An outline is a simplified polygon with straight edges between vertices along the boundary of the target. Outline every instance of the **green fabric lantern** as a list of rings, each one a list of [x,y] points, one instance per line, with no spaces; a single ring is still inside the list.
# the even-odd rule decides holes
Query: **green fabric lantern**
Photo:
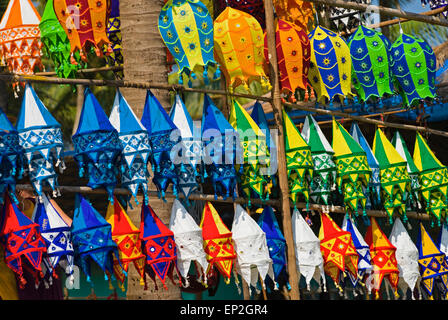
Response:
[[[382,98],[384,94],[393,94],[394,90],[390,65],[392,58],[390,55],[390,42],[385,36],[380,33],[360,25],[354,34],[350,37],[348,42],[352,61],[352,82],[358,94],[362,101],[365,101],[372,97]]]
[[[395,149],[381,130],[377,129],[374,140],[373,147],[374,154],[380,166],[380,175],[382,192],[381,193],[381,198],[385,209],[389,217],[390,224],[393,224],[393,215],[395,212],[402,216],[404,222],[407,222],[406,209],[406,200],[411,190],[410,179],[407,170],[407,165],[404,159]]]
[[[78,53],[71,56],[71,49],[69,40],[54,11],[53,0],[48,0],[39,26],[41,34],[41,38],[47,55],[53,62],[55,66],[55,72],[59,77],[68,78],[75,78],[77,69],[78,71],[82,66],[80,57]]]
[[[302,131],[302,135],[304,139],[310,147],[313,161],[314,163],[313,180],[310,187],[310,196],[313,202],[328,205],[331,192],[336,189],[336,165],[333,160],[334,152],[315,119],[310,115],[308,115],[305,120]]]

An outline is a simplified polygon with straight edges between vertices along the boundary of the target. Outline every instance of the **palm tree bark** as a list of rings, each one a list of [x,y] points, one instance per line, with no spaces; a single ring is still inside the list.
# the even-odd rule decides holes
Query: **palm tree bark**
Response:
[[[157,26],[159,13],[164,4],[163,0],[120,0],[120,7],[122,42],[124,62],[124,79],[132,81],[144,81],[167,82],[166,50],[159,34]],[[139,276],[133,267],[130,267],[128,278],[127,299],[136,300],[140,299],[153,300],[169,299],[170,300],[181,299],[180,289],[178,285],[174,285],[167,279],[166,283],[168,290],[164,289],[160,282],[156,283],[160,289],[155,291],[153,281],[147,276],[148,290],[144,291],[141,285]],[[146,94],[145,90],[129,88],[122,88],[122,93],[138,117],[141,118],[143,111]],[[156,198],[150,198],[150,205],[165,224],[168,226],[172,203],[169,199],[166,203]],[[136,226],[140,226],[140,214],[141,206],[133,205],[134,209],[129,209],[128,214]],[[169,96],[167,92],[153,90],[153,92],[165,108],[169,106]],[[155,186],[151,184],[149,188],[155,190]]]

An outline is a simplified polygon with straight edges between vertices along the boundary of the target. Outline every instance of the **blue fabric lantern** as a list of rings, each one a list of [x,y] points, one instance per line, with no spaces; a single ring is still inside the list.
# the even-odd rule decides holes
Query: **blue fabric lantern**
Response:
[[[209,96],[205,93],[204,101],[201,133],[204,146],[204,177],[209,176],[212,181],[215,193],[215,198],[221,196],[227,199],[231,194],[234,199],[236,195],[235,189],[237,182],[237,177],[235,168],[237,151],[239,143],[238,137],[236,132],[218,108],[214,104]]]
[[[170,154],[174,146],[180,141],[180,137],[178,133],[178,129],[170,118],[167,113],[152,92],[148,89],[141,122],[148,132],[150,145],[152,151],[150,159],[154,176],[153,181],[157,188],[159,197],[165,200],[165,194],[170,182],[173,184],[173,192],[177,199],[179,180]]]
[[[93,189],[102,187],[107,190],[109,197],[109,201],[113,202],[113,191],[117,183],[116,173],[119,166],[119,155],[121,154],[122,148],[117,130],[112,126],[96,98],[89,88],[86,88],[84,102],[80,117],[79,124],[76,133],[71,137],[74,145],[75,159],[78,163],[79,169],[79,176],[83,178],[85,167],[87,170],[89,181],[87,185]]]
[[[77,193],[76,198],[74,216],[71,228],[72,240],[75,253],[75,259],[80,262],[81,267],[87,278],[87,282],[91,282],[91,261],[96,262],[104,272],[109,274],[114,280],[113,269],[113,254],[117,260],[119,256],[117,244],[112,239],[111,226],[89,202],[81,195]],[[105,280],[109,279],[106,273]]]
[[[9,120],[4,112],[0,108],[0,194],[3,194],[9,187],[9,192],[12,199],[17,203],[17,200],[15,195],[16,177],[20,179],[22,178],[24,161],[23,156],[23,150],[19,142],[19,137],[18,133]],[[0,203],[3,203],[3,197],[0,197]]]
[[[148,186],[149,172],[147,168],[151,151],[149,140],[148,132],[137,117],[119,90],[117,90],[112,110],[109,118],[110,122],[117,131],[122,145],[121,166],[121,181],[123,186],[130,190],[138,205],[137,195],[139,188],[142,188],[145,203],[148,203]]]
[[[195,130],[192,119],[187,109],[180,96],[176,95],[174,104],[169,116],[177,128],[179,128],[181,138],[180,151],[176,154],[172,154],[175,158],[173,159],[179,179],[179,188],[185,198],[185,204],[189,205],[188,197],[198,189],[198,184],[196,178],[198,176],[197,167],[200,164],[202,151],[202,143],[200,135],[198,132],[200,130]]]
[[[45,181],[53,190],[53,196],[60,195],[58,188],[57,176],[53,164],[56,160],[55,166],[60,168],[61,173],[65,169],[65,165],[63,161],[63,144],[61,126],[50,113],[40,100],[31,86],[27,83],[25,87],[25,91],[20,112],[16,126],[20,140],[20,145],[23,147],[28,165],[28,170],[31,182],[40,200],[42,193],[42,188]]]

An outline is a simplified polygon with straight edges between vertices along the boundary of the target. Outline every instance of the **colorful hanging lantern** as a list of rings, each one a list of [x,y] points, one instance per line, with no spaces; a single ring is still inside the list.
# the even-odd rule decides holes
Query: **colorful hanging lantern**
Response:
[[[200,0],[168,0],[163,7],[159,16],[158,25],[158,29],[165,44],[173,56],[179,68],[179,83],[183,84],[183,74],[196,80],[195,69],[198,67],[203,67],[204,82],[208,84],[208,66],[218,66],[213,55],[214,50],[213,21],[207,8]],[[215,74],[215,79],[219,78],[220,72],[218,68]]]
[[[440,283],[440,287],[444,295],[448,295],[448,266],[445,254],[438,249],[422,224],[420,222],[420,226],[417,241],[417,245],[419,252],[419,256],[418,263],[420,267],[420,275],[421,273],[423,287],[431,300],[433,299],[433,291],[435,283]]]
[[[340,282],[345,276],[346,272],[351,273],[353,278],[358,278],[358,254],[352,240],[350,232],[342,230],[331,218],[327,213],[323,212],[321,214],[321,225],[319,233],[320,247],[324,261],[324,271],[330,276],[341,293],[344,292]]]
[[[343,195],[346,208],[357,214],[359,205],[363,210],[363,215],[366,215],[365,209],[366,207],[366,198],[365,194],[371,177],[371,170],[367,161],[367,157],[365,152],[361,147],[348,133],[344,127],[333,118],[333,138],[332,147],[335,153],[334,158],[337,168],[337,177],[336,182],[339,188],[339,192]]]
[[[290,197],[295,204],[298,200],[299,193],[303,195],[308,207],[309,201],[309,184],[313,175],[314,165],[310,147],[305,141],[286,111],[282,109],[283,117],[283,122],[287,168]]]
[[[75,153],[74,158],[78,162],[79,172],[79,176],[83,177],[85,168],[87,168],[89,181],[87,185],[94,189],[102,187],[107,190],[109,197],[109,201],[113,202],[113,191],[117,183],[117,179],[116,175],[119,167],[119,157],[122,151],[122,145],[119,138],[117,130],[111,124],[99,103],[90,89],[87,86],[84,93],[84,101],[82,110],[80,116],[78,127],[72,138]]]
[[[340,32],[351,33],[351,30],[362,24],[366,24],[365,19],[365,15],[369,12],[370,14],[369,8],[366,12],[345,8],[328,6],[329,16],[331,23],[335,25],[336,29]],[[353,3],[365,4],[370,5],[372,0],[354,0]]]
[[[0,194],[4,194],[7,190],[12,199],[17,203],[17,199],[15,195],[16,185],[16,177],[21,180],[23,171],[24,160],[23,150],[19,142],[19,136],[18,132],[11,123],[1,108],[0,111]],[[0,197],[0,203],[3,203],[3,197]]]
[[[348,43],[350,49],[350,53],[353,66],[352,79],[353,84],[361,100],[366,102],[371,97],[382,98],[384,94],[394,94],[390,65],[392,58],[390,54],[391,43],[387,38],[380,33],[360,25],[354,34],[349,38]]]
[[[402,33],[392,45],[391,49],[391,53],[393,60],[391,64],[392,71],[399,85],[404,105],[409,106],[414,105],[416,101],[428,98],[432,98],[436,97],[435,81],[436,59],[434,52],[427,42],[421,39]]]
[[[210,202],[206,202],[200,224],[200,228],[202,229],[203,244],[209,266],[206,272],[208,277],[211,273],[213,268],[217,268],[225,280],[226,284],[230,283],[231,273],[234,261],[237,257],[234,247],[232,236],[232,232],[224,224],[216,210]]]
[[[23,275],[23,270],[26,269],[31,272],[35,280],[36,287],[38,286],[39,278],[43,278],[44,275],[42,271],[41,264],[43,259],[43,255],[46,251],[46,245],[39,231],[39,225],[30,220],[26,215],[22,213],[14,202],[13,203],[6,192],[3,208],[2,206],[2,226],[0,230],[0,239],[5,251],[4,258],[8,267],[13,270],[19,280],[17,285],[22,289],[26,286],[26,281]]]
[[[91,204],[81,194],[76,194],[74,216],[71,228],[72,241],[75,251],[75,259],[80,260],[80,265],[89,282],[93,284],[91,278],[91,269],[90,262],[93,261],[98,265],[105,274],[105,281],[109,280],[108,274],[112,280],[115,279],[114,274],[114,259],[119,259],[119,254],[117,245],[112,238],[112,227]]]
[[[440,220],[446,215],[447,211],[448,174],[448,169],[436,157],[429,147],[427,143],[418,131],[417,133],[414,150],[413,160],[419,171],[419,181],[421,186],[420,191],[423,198],[426,204],[426,213],[433,217],[432,225],[436,219],[439,226],[440,226]]]
[[[118,256],[114,256],[113,267],[115,275],[122,290],[124,291],[123,285],[129,269],[129,265],[133,263],[135,268],[140,276],[140,284],[144,286],[144,275],[145,257],[142,252],[141,246],[140,231],[132,222],[130,218],[118,200],[114,197],[114,203],[109,203],[105,219],[111,226],[111,231],[112,239],[116,244],[118,248]]]
[[[396,247],[396,257],[400,280],[397,286],[401,287],[403,292],[406,292],[408,286],[412,292],[420,279],[419,266],[418,267],[419,252],[409,235],[400,219],[396,217],[389,239],[392,245]]]
[[[119,0],[111,0],[110,5],[110,12],[108,17],[107,26],[107,36],[110,42],[112,51],[111,51],[109,57],[108,55],[106,59],[107,65],[111,67],[116,66],[123,66],[124,61],[122,51],[122,46],[121,23],[119,5]],[[123,71],[115,71],[114,73],[120,78],[124,77]]]
[[[320,241],[314,233],[297,208],[295,207],[292,218],[292,227],[295,251],[296,255],[296,266],[301,275],[305,276],[305,281],[307,285],[307,290],[311,289],[310,284],[313,277],[318,284],[322,281],[325,292],[326,290],[326,282],[324,268],[324,262],[320,247]]]
[[[117,131],[122,146],[121,167],[121,184],[131,192],[138,206],[137,194],[140,186],[144,197],[144,202],[148,204],[148,186],[149,172],[147,168],[151,151],[149,140],[148,132],[137,117],[119,90],[117,89],[114,102],[109,120],[112,125]]]
[[[240,10],[250,15],[256,19],[260,25],[263,30],[266,28],[265,15],[264,4],[262,0],[217,0],[217,11],[218,15],[228,7]]]
[[[274,0],[273,3],[277,17],[280,19],[294,23],[302,29],[306,30],[314,25],[314,20],[315,12],[313,3],[309,1],[293,0]]]
[[[380,169],[379,164],[367,140],[363,134],[357,122],[352,122],[350,134],[353,138],[361,147],[365,151],[367,158],[367,162],[371,170],[371,177],[369,183],[369,194],[367,197],[366,208],[376,209],[375,208],[381,209],[381,192]]]
[[[409,177],[411,181],[411,191],[408,198],[408,205],[414,209],[420,209],[421,207],[419,195],[420,186],[419,181],[419,171],[415,165],[413,159],[408,150],[405,142],[397,130],[391,141],[392,144],[402,158],[406,160],[407,166],[407,170]]]
[[[445,7],[448,5],[448,1],[446,0],[421,0],[422,5],[423,7],[428,4],[429,4],[431,10],[434,10],[440,8]],[[446,10],[441,13],[444,15],[445,19],[446,18],[448,17],[448,13]]]
[[[214,20],[214,29],[215,55],[225,75],[228,87],[232,91],[242,84],[246,91],[250,91],[248,86],[254,81],[259,81],[265,90],[270,90],[271,86],[265,73],[263,67],[265,61],[263,52],[264,48],[263,33],[261,26],[255,18],[245,12],[228,7]]]
[[[397,288],[399,279],[399,273],[396,256],[396,247],[392,245],[378,225],[374,217],[371,217],[371,223],[367,230],[365,237],[365,241],[370,247],[371,259],[372,257],[373,272],[372,281],[366,283],[367,287],[375,293],[375,298],[379,299],[379,293],[383,279],[386,276],[390,284],[395,291],[395,296],[398,296]]]
[[[143,204],[141,214],[140,236],[142,240],[143,253],[146,255],[146,264],[149,268],[145,269],[154,283],[157,291],[156,275],[162,283],[165,289],[168,289],[165,283],[167,275],[174,284],[173,276],[174,268],[180,277],[177,265],[177,254],[176,245],[173,232],[169,229],[165,225],[155,213],[149,204]]]
[[[205,169],[203,177],[210,176],[214,187],[215,197],[220,196],[226,198],[230,196],[236,198],[236,186],[237,180],[235,168],[236,160],[236,144],[233,139],[237,136],[234,129],[229,123],[219,109],[213,103],[209,96],[205,93],[204,100],[202,123],[201,133],[204,146],[204,159]]]
[[[87,61],[87,55],[92,48],[95,52],[100,58],[105,53],[108,55],[112,53],[112,49],[107,34],[106,29],[108,22],[107,18],[108,14],[108,1],[104,0],[88,1],[90,0],[54,0],[54,10],[61,26],[63,27],[70,42],[72,55],[79,53],[82,60]]]
[[[150,161],[152,166],[153,177],[153,181],[157,188],[159,197],[165,199],[165,194],[170,182],[173,184],[173,193],[177,196],[179,180],[170,156],[171,150],[179,141],[179,134],[174,141],[172,138],[172,133],[178,129],[168,115],[160,103],[149,89],[147,93],[141,122],[148,132],[151,149]]]
[[[408,195],[411,189],[409,176],[407,172],[406,162],[395,149],[384,134],[381,129],[378,128],[375,134],[373,146],[375,156],[378,161],[380,168],[381,185],[383,190],[382,195],[383,204],[389,217],[389,223],[392,224],[392,217],[395,212],[399,214],[405,223],[407,221],[406,210],[406,203]]]
[[[316,121],[311,115],[307,115],[302,130],[302,135],[305,141],[310,147],[314,165],[313,178],[310,189],[310,196],[314,203],[322,203],[326,205],[330,205],[331,192],[336,190],[336,166],[333,160],[334,151],[327,140]]]
[[[45,242],[46,248],[46,257],[49,259],[44,259],[42,265],[45,276],[49,278],[51,284],[52,278],[57,278],[56,272],[56,268],[59,264],[62,267],[72,283],[74,282],[74,250],[71,238],[70,226],[65,222],[56,208],[49,201],[45,194],[43,194],[43,203],[37,203],[34,208],[32,219],[33,222],[39,225],[39,230],[41,235]]]
[[[283,94],[288,97],[290,101],[295,102],[296,100],[294,96],[296,89],[300,88],[305,91],[305,101],[308,101],[308,87],[311,88],[311,98],[314,98],[314,93],[308,81],[307,77],[310,64],[311,51],[310,42],[305,31],[292,23],[279,18],[276,28],[276,46],[280,83]],[[264,51],[266,61],[269,61],[267,45],[267,35],[265,32],[265,46]]]
[[[54,8],[54,0],[48,0],[40,23],[39,25],[42,43],[47,55],[53,62],[55,66],[55,71],[58,77],[69,78],[75,78],[76,73],[81,67],[81,61],[79,53],[75,53],[72,60],[70,42],[56,15]]]
[[[43,66],[41,60],[41,52],[42,44],[40,38],[40,34],[39,25],[41,18],[35,7],[30,0],[10,0],[3,16],[0,22],[0,51],[2,64],[6,65],[11,73],[30,75],[33,74],[36,68],[43,71]]]
[[[324,103],[326,99],[332,101],[338,95],[341,103],[345,98],[353,95],[351,91],[351,83],[352,63],[349,48],[344,40],[335,33],[318,25],[308,36],[310,41],[311,49],[311,59],[310,68],[308,74],[308,79],[313,88],[316,90],[318,102]]]
[[[259,225],[266,235],[267,245],[269,250],[269,254],[273,262],[273,267],[275,279],[277,283],[282,280],[287,279],[286,268],[286,241],[281,231],[273,210],[271,206],[266,206],[263,210],[258,220]]]
[[[198,190],[197,176],[198,178],[197,168],[201,162],[202,148],[202,142],[198,132],[193,124],[193,121],[185,105],[179,95],[176,95],[174,104],[170,113],[170,117],[174,124],[179,130],[182,143],[180,152],[178,152],[173,160],[179,179],[179,188],[184,197],[184,202],[188,205],[190,204],[188,200],[189,196]]]
[[[264,201],[268,199],[270,191],[268,188],[267,169],[270,165],[269,160],[269,150],[267,150],[265,135],[243,107],[234,99],[230,113],[229,122],[238,133],[239,140],[242,148],[243,160],[242,169],[242,173],[239,178],[241,182],[241,188],[245,197],[249,199],[248,206],[251,207],[250,200],[253,194]]]
[[[178,199],[174,199],[173,205],[172,207],[169,228],[173,233],[177,251],[177,264],[179,271],[185,282],[185,287],[189,287],[188,274],[192,262],[194,262],[196,269],[200,275],[199,278],[206,284],[208,279],[204,276],[208,266],[207,258],[203,248],[202,230]]]
[[[38,97],[32,87],[27,83],[25,87],[25,91],[19,116],[16,124],[16,128],[19,134],[20,144],[23,148],[27,160],[30,180],[38,196],[42,196],[42,189],[45,182],[53,189],[53,196],[61,195],[58,189],[57,175],[54,168],[53,163],[56,162],[55,166],[60,168],[61,173],[65,168],[62,154],[64,147],[62,137],[61,126],[51,114]]]
[[[355,225],[352,219],[349,215],[345,215],[342,226],[342,230],[350,232],[354,246],[358,255],[358,271],[356,276],[353,276],[353,274],[349,273],[348,274],[352,284],[355,288],[360,282],[360,281],[364,281],[367,276],[371,274],[373,268],[372,265],[369,246],[367,244],[364,240],[361,234]]]

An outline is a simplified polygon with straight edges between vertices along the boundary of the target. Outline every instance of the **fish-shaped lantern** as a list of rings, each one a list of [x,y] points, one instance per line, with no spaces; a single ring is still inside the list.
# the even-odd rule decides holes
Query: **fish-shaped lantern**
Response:
[[[276,26],[276,34],[275,39],[279,73],[279,77],[282,93],[289,98],[289,101],[296,102],[295,93],[297,88],[304,90],[304,98],[306,102],[309,97],[314,98],[314,92],[308,82],[308,72],[310,65],[311,50],[309,38],[305,31],[292,23],[281,19],[279,19]],[[267,45],[267,35],[265,32],[265,60],[269,61]],[[308,92],[308,88],[311,88],[311,96]]]
[[[239,177],[242,191],[245,197],[249,199],[248,206],[251,207],[250,199],[254,196],[251,195],[255,193],[255,197],[261,198],[263,201],[269,199],[267,168],[269,167],[269,152],[266,143],[266,136],[261,130],[245,109],[234,99],[230,113],[229,122],[238,133],[243,156],[242,173]]]
[[[359,258],[358,261],[358,272],[356,276],[351,273],[347,273],[350,279],[353,286],[356,287],[361,281],[365,280],[365,276],[370,275],[373,269],[371,261],[370,251],[369,247],[363,238],[357,227],[355,225],[353,219],[349,215],[345,215],[342,225],[342,230],[350,232],[352,239],[354,245]]]
[[[392,144],[397,151],[406,162],[407,166],[407,170],[409,177],[411,181],[411,191],[408,198],[408,206],[416,210],[421,208],[420,198],[419,193],[420,188],[419,177],[419,171],[415,164],[411,155],[408,149],[404,140],[398,131],[396,131],[391,141]]]
[[[206,202],[203,212],[200,224],[200,228],[202,229],[203,245],[207,260],[210,263],[206,272],[208,277],[211,273],[213,268],[217,268],[223,277],[226,283],[230,283],[231,273],[234,262],[237,257],[232,237],[232,233],[226,226],[221,219],[217,211],[210,202]]]
[[[365,215],[366,201],[365,193],[369,183],[371,175],[371,170],[368,163],[366,153],[360,145],[353,138],[342,125],[333,118],[333,136],[332,147],[335,153],[334,158],[337,168],[337,177],[336,181],[340,192],[343,195],[346,208],[357,214],[359,205],[363,210],[363,215]]]
[[[383,205],[389,217],[389,223],[392,224],[392,219],[395,212],[399,214],[405,223],[407,221],[406,210],[406,202],[411,188],[409,175],[408,175],[406,162],[396,150],[387,138],[381,129],[378,128],[375,134],[373,146],[375,156],[378,161],[380,168],[380,173]]]
[[[231,230],[237,256],[237,269],[246,283],[252,287],[256,288],[256,284],[260,278],[262,287],[268,274],[272,281],[274,281],[273,262],[270,256],[265,233],[251,216],[245,211],[241,205],[237,204],[236,206],[234,218]]]
[[[326,283],[324,267],[324,260],[321,251],[319,238],[314,233],[297,208],[295,207],[292,218],[292,227],[295,251],[296,255],[296,266],[301,275],[305,276],[305,281],[307,285],[307,289],[310,290],[310,284],[313,277],[318,284],[322,281],[325,292],[326,290]]]
[[[392,245],[396,247],[396,254],[397,264],[399,271],[399,281],[398,286],[404,290],[401,290],[405,293],[408,286],[413,292],[420,279],[420,275],[418,262],[419,256],[419,252],[405,228],[401,220],[397,217],[392,228],[389,238]]]
[[[336,165],[333,160],[334,151],[324,135],[315,119],[311,115],[307,115],[301,133],[304,139],[311,149],[311,153],[314,165],[313,178],[310,190],[310,196],[314,203],[322,203],[326,205],[330,205],[331,193],[332,191],[336,190]]]
[[[173,148],[178,142],[180,138],[178,134],[174,134],[178,129],[160,103],[149,89],[147,93],[141,122],[148,132],[149,138],[149,142],[151,149],[150,161],[152,166],[153,177],[153,181],[157,188],[158,192],[159,198],[165,199],[165,194],[170,182],[173,184],[173,192],[177,197],[179,180],[173,163],[170,154]]]
[[[18,74],[30,75],[34,73],[35,69],[43,70],[43,65],[41,59],[41,51],[42,45],[39,25],[41,18],[38,12],[34,6],[31,0],[10,0],[1,20],[0,21],[0,59],[3,65],[7,66],[10,72]]]
[[[445,254],[439,250],[427,232],[422,223],[420,223],[419,231],[417,241],[417,245],[419,252],[419,257],[418,262],[424,290],[432,301],[433,297],[433,290],[436,283],[440,283],[439,287],[446,296],[448,293],[448,266]]]
[[[29,83],[25,84],[25,90],[20,112],[16,125],[16,128],[19,134],[20,144],[23,148],[28,165],[28,170],[31,182],[38,196],[42,196],[42,189],[45,182],[53,189],[53,196],[60,195],[58,188],[57,175],[54,167],[58,167],[62,172],[65,168],[63,157],[64,143],[63,145],[61,126],[43,104]],[[57,164],[53,165],[54,161]]]
[[[0,107],[0,194],[4,194],[6,190],[16,203],[17,199],[15,195],[16,185],[16,178],[21,179],[24,171],[23,167],[24,163],[24,157],[23,150],[20,144],[18,132],[11,123],[6,115]],[[3,197],[0,197],[0,203],[3,203]]]
[[[403,99],[403,103],[407,106],[415,105],[419,101],[423,99],[436,97],[435,79],[436,63],[436,58],[433,50],[425,40],[404,33],[403,32],[391,46],[391,53],[393,60],[391,64],[391,68],[394,76],[399,84],[401,94]]]
[[[173,232],[177,250],[177,264],[180,274],[186,282],[186,287],[188,287],[188,272],[193,261],[200,276],[199,277],[205,283],[207,283],[207,278],[205,277],[205,273],[208,268],[208,262],[203,247],[202,231],[201,229],[179,200],[174,199],[170,218],[169,229]]]
[[[435,219],[440,227],[442,217],[446,216],[447,210],[448,175],[448,169],[436,157],[421,134],[417,132],[415,143],[413,158],[415,164],[419,171],[420,193],[426,205],[426,213],[432,217],[432,224]]]
[[[184,197],[183,201],[187,206],[191,203],[188,200],[190,195],[198,190],[198,183],[197,181],[198,173],[197,169],[201,163],[202,147],[202,142],[199,131],[194,125],[191,117],[185,105],[178,93],[175,98],[175,102],[170,112],[170,117],[174,124],[179,130],[181,141],[181,150],[178,151],[173,160],[178,175],[179,183],[179,188]]]
[[[335,97],[339,97],[341,104],[346,97],[353,95],[351,91],[351,85],[352,63],[349,48],[345,41],[336,33],[318,25],[308,36],[310,41],[311,51],[311,57],[310,68],[308,74],[308,79],[313,88],[316,90],[318,102],[325,102],[325,100],[333,101]]]
[[[91,271],[91,261],[95,262],[105,274],[105,280],[115,279],[114,272],[114,259],[119,259],[119,254],[117,245],[112,238],[112,227],[92,205],[89,201],[85,199],[82,195],[76,193],[74,217],[71,227],[72,241],[75,253],[75,261],[79,261],[81,267],[88,281],[93,285]]]
[[[309,27],[314,24],[315,11],[313,3],[309,1],[295,0],[273,0],[273,3],[277,17],[280,19],[292,22],[301,28],[305,30]]]
[[[146,129],[137,117],[119,90],[117,90],[109,120],[112,125],[117,131],[122,146],[121,161],[121,184],[131,192],[138,205],[137,194],[140,187],[143,193],[145,203],[148,203],[148,183],[149,175],[148,166],[151,150],[148,133]]]
[[[213,20],[206,6],[200,0],[168,0],[165,4],[160,13],[158,21],[158,28],[161,36],[165,44],[174,58],[178,66],[179,82],[183,85],[183,75],[185,74],[193,79],[197,78],[195,72],[199,68],[203,68],[204,83],[208,84],[208,68],[211,66],[216,66],[217,70],[215,74],[215,78],[219,78],[220,72],[214,57],[214,35]]]
[[[215,54],[224,74],[230,91],[234,90],[241,85],[249,92],[249,85],[254,81],[259,81],[264,89],[270,90],[271,86],[263,68],[265,64],[263,31],[257,20],[249,14],[239,10],[228,7],[214,20],[214,32]]]
[[[37,286],[40,278],[44,277],[41,265],[46,251],[46,247],[45,242],[40,233],[39,224],[35,223],[24,214],[20,210],[6,192],[1,212],[2,225],[0,229],[0,237],[4,250],[4,257],[6,265],[18,276],[18,286],[23,289],[27,283],[23,275],[24,268],[31,272],[35,280],[35,285]]]
[[[341,293],[344,292],[340,282],[345,277],[346,273],[351,273],[353,278],[358,278],[358,254],[353,243],[351,232],[342,230],[332,219],[327,213],[323,212],[321,214],[321,225],[319,233],[320,247],[324,262],[324,270],[331,278]]]
[[[352,74],[352,78],[353,85],[356,90],[358,95],[362,101],[366,101],[372,97],[381,98],[386,94],[393,94],[394,90],[390,65],[392,58],[390,54],[391,42],[383,35],[376,31],[361,25],[357,29],[355,33],[351,35],[348,41],[353,68]]]
[[[82,65],[79,53],[71,54],[71,47],[70,42],[56,15],[54,8],[54,0],[48,0],[39,26],[40,30],[41,40],[43,44],[43,48],[46,52],[48,57],[52,60],[55,66],[55,72],[59,77],[68,78],[74,78],[76,74],[76,71],[80,69]]]
[[[371,281],[366,282],[369,291],[373,291],[376,299],[379,299],[379,293],[383,279],[386,277],[394,290],[395,296],[398,296],[397,288],[399,279],[399,270],[397,265],[396,248],[389,240],[379,226],[375,218],[371,216],[371,221],[364,238],[366,243],[369,245],[373,270]]]
[[[309,202],[309,184],[312,179],[314,167],[312,155],[310,146],[306,142],[297,128],[294,123],[283,108],[283,122],[286,160],[290,198],[295,204],[298,200],[299,194],[302,194],[308,206]]]
[[[369,192],[366,203],[366,208],[375,209],[380,209],[381,205],[381,192],[380,169],[379,164],[371,148],[369,143],[362,132],[357,122],[353,122],[350,129],[350,134],[353,138],[362,148],[365,152],[367,157],[367,162],[371,170],[371,177],[369,183]]]
[[[114,273],[122,290],[124,290],[123,284],[129,269],[129,265],[133,263],[135,268],[140,276],[140,284],[144,285],[144,268],[146,259],[142,251],[140,235],[140,230],[135,226],[119,201],[115,198],[113,203],[109,203],[107,210],[105,220],[112,226],[111,230],[112,240],[117,244],[118,250],[118,256],[114,256]]]
[[[203,156],[205,169],[204,176],[210,176],[214,189],[215,197],[222,196],[226,198],[230,196],[236,197],[236,192],[237,176],[235,168],[237,158],[236,151],[236,145],[239,141],[234,129],[226,119],[222,113],[214,104],[209,96],[205,93],[204,101],[201,134],[204,147]]]
[[[71,50],[72,55],[79,53],[82,60],[87,62],[87,55],[92,49],[100,58],[105,54],[109,55],[113,52],[107,34],[108,1],[106,0],[54,0],[54,10],[61,26],[63,27],[70,42]]]
[[[109,197],[109,201],[113,201],[113,191],[117,183],[117,175],[119,166],[119,157],[122,151],[122,147],[117,130],[113,127],[92,91],[87,86],[84,93],[84,101],[77,129],[72,138],[75,153],[74,158],[77,161],[79,169],[79,176],[83,177],[86,167],[89,180],[87,185],[93,189],[102,187],[106,189]]]

